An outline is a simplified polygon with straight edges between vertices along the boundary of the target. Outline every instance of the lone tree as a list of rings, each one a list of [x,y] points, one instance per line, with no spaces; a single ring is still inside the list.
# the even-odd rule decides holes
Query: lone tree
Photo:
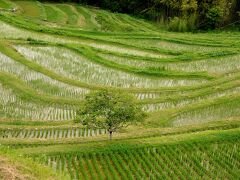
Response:
[[[94,92],[87,95],[86,96],[83,104],[77,113],[76,123],[77,121],[89,128],[105,129],[108,131],[111,141],[113,132],[115,132],[120,129],[136,122],[142,121],[146,115],[136,103],[134,97],[120,92],[114,92],[106,90]]]

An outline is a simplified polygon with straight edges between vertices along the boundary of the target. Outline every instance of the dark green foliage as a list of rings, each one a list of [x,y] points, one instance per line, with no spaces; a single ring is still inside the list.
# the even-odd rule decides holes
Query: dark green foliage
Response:
[[[219,26],[219,25],[221,21],[222,14],[223,14],[221,9],[218,7],[214,7],[210,9],[209,9],[206,15],[206,27],[204,28],[210,29],[214,29]]]

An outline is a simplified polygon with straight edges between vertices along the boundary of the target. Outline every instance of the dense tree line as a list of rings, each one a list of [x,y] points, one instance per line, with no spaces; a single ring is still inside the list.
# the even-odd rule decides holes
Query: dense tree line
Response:
[[[234,24],[237,25],[240,18],[240,0],[58,0],[58,2],[72,2],[90,5],[99,7],[110,10],[114,12],[118,12],[132,14],[146,18],[170,24],[169,25],[169,28],[173,30],[180,30],[180,31],[196,29],[213,29],[223,27],[230,24]]]

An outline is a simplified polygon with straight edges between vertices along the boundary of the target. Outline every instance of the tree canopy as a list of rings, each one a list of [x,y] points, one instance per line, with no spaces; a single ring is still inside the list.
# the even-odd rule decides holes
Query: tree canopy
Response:
[[[112,136],[112,133],[120,129],[129,125],[143,120],[146,115],[136,103],[134,97],[124,93],[104,90],[88,94],[85,98],[84,102],[77,113],[77,117],[76,121],[90,128],[99,129],[106,129],[109,133],[111,140]]]

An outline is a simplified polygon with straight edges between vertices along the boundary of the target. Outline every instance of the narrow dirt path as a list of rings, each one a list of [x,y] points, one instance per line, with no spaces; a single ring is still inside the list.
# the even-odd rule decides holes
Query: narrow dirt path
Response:
[[[28,180],[37,179],[27,174],[22,173],[20,169],[24,168],[19,165],[14,164],[10,162],[9,162],[7,158],[3,157],[0,156],[0,179],[3,180]]]

